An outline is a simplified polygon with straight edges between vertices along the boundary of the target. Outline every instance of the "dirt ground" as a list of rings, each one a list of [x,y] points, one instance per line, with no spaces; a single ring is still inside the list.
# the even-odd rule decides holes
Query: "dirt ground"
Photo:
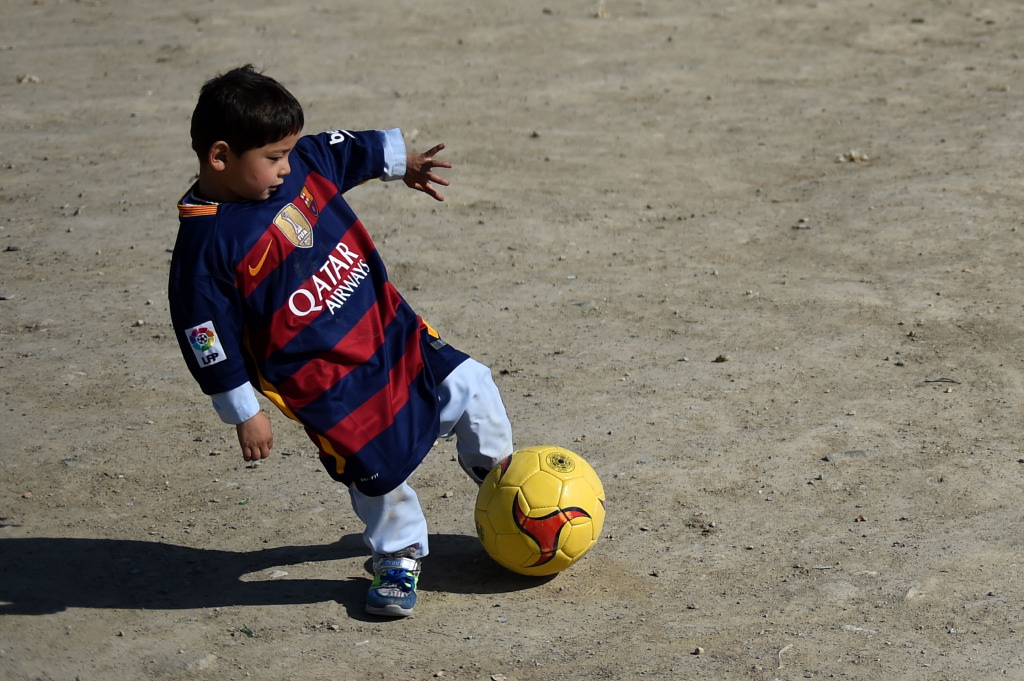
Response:
[[[1021,187],[1024,7],[1011,0],[732,0],[269,2],[265,0],[10,0],[0,23],[0,471],[0,677],[6,680],[641,679],[1024,680],[1021,403],[1024,399]],[[602,476],[610,505],[603,538],[586,558],[552,580],[530,580],[499,569],[482,551],[472,529],[473,484],[453,461],[453,444],[441,442],[415,477],[433,532],[415,617],[391,622],[363,614],[368,559],[345,493],[327,478],[303,432],[274,411],[278,447],[270,460],[250,466],[186,372],[167,317],[166,274],[177,223],[174,203],[195,176],[187,124],[201,82],[247,61],[284,82],[307,107],[307,131],[401,127],[417,150],[445,141],[452,183],[444,205],[397,185],[367,184],[349,195],[407,298],[452,343],[493,367],[521,446],[559,443],[585,456]]]

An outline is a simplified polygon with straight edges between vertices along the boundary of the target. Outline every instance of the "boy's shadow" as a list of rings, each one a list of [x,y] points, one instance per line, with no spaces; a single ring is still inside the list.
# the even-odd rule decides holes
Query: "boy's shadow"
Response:
[[[365,577],[347,577],[339,567],[337,579],[275,579],[243,582],[241,577],[282,566],[357,558],[368,554],[359,534],[346,536],[336,543],[311,546],[288,546],[243,552],[193,548],[161,542],[74,538],[30,538],[0,539],[0,614],[42,615],[71,608],[164,609],[196,609],[216,607],[303,604],[335,600],[344,605],[353,618],[368,619],[361,607],[370,583],[369,560],[364,561]],[[426,560],[419,590],[460,593],[499,593],[529,588],[545,581],[518,576],[499,567],[487,557],[476,538],[456,535],[431,535],[431,554]]]

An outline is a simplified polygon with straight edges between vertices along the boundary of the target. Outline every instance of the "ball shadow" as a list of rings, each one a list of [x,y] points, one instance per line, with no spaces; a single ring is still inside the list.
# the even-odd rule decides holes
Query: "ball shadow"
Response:
[[[425,561],[420,585],[422,590],[466,594],[495,594],[526,590],[545,584],[553,579],[556,575],[537,577],[521,575],[504,568],[487,555],[476,536],[454,535],[431,536],[431,552]]]

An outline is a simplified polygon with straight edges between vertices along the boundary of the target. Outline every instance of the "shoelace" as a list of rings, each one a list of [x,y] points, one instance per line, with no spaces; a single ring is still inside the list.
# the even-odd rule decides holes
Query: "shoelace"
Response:
[[[399,569],[389,569],[384,572],[381,578],[381,586],[395,586],[406,592],[411,592],[415,585],[415,580],[405,568]]]

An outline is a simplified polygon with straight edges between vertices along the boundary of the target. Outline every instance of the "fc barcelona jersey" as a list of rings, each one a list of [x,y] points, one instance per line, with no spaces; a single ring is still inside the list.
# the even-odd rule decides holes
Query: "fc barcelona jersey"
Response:
[[[268,200],[211,205],[179,205],[180,227],[171,263],[169,289],[171,316],[184,358],[203,392],[213,396],[249,382],[292,418],[302,423],[321,450],[321,456],[335,459],[327,468],[334,477],[369,494],[383,494],[404,481],[426,454],[439,433],[436,385],[464,356],[448,349],[393,287],[371,237],[342,196],[348,189],[383,174],[385,133],[336,131],[301,138],[289,158],[291,172]]]

